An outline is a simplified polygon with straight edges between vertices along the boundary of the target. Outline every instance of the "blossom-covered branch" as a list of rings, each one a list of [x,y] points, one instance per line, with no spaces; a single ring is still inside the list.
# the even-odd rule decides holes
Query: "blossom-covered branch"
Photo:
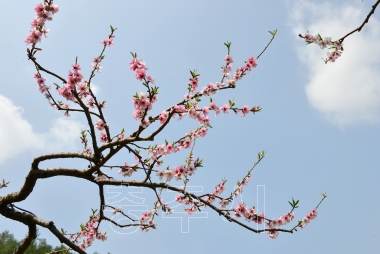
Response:
[[[380,3],[380,0],[378,0],[372,7],[372,8],[363,22],[359,27],[346,34],[346,35],[335,41],[331,41],[331,37],[327,37],[321,38],[323,37],[319,34],[313,36],[308,31],[305,35],[299,34],[299,37],[303,38],[307,44],[311,44],[313,43],[318,45],[322,49],[329,47],[328,49],[333,50],[327,52],[327,58],[323,60],[327,63],[329,62],[332,63],[336,61],[342,54],[344,49],[343,48],[343,42],[345,38],[356,32],[360,32],[365,25],[369,21],[370,17],[374,14],[375,10]]]
[[[244,203],[238,203],[236,207],[229,206],[240,195],[252,176],[252,171],[265,156],[265,152],[260,152],[253,166],[237,183],[229,195],[222,196],[228,184],[226,179],[222,179],[211,191],[197,195],[188,190],[188,184],[200,168],[205,166],[203,158],[195,157],[197,139],[206,137],[212,127],[209,115],[213,111],[216,116],[231,113],[244,117],[251,113],[255,114],[262,110],[260,106],[251,106],[231,100],[217,103],[217,94],[237,88],[238,82],[258,66],[257,60],[267,49],[275,37],[277,30],[269,33],[273,36],[257,58],[251,56],[234,70],[233,66],[234,60],[231,54],[231,42],[226,42],[227,53],[223,60],[220,82],[208,83],[199,90],[200,74],[195,70],[190,71],[189,82],[182,87],[186,92],[178,102],[154,115],[150,113],[159,97],[159,88],[149,74],[147,64],[134,53],[128,68],[134,72],[136,80],[140,81],[144,91],[137,92],[132,96],[133,111],[130,116],[137,122],[133,134],[126,135],[124,129],[114,132],[108,124],[105,112],[106,101],[99,100],[92,89],[91,82],[102,69],[100,64],[104,61],[106,48],[114,45],[116,27],[111,27],[111,32],[106,38],[101,40],[102,47],[100,53],[93,58],[90,64],[92,68],[89,78],[85,78],[77,58],[71,66],[66,78],[49,70],[37,61],[36,55],[43,49],[35,46],[42,41],[42,35],[48,36],[49,31],[45,26],[46,21],[50,21],[58,11],[58,6],[53,4],[53,0],[46,0],[35,7],[36,16],[31,25],[32,27],[25,41],[31,47],[27,49],[27,55],[36,68],[35,78],[40,92],[44,95],[55,109],[65,111],[64,115],[68,116],[72,113],[83,114],[88,126],[80,132],[79,140],[83,145],[83,150],[79,152],[48,154],[37,157],[33,160],[30,170],[20,190],[0,197],[0,214],[8,218],[21,222],[33,229],[37,225],[47,228],[70,249],[82,253],[97,239],[105,242],[108,236],[100,227],[102,221],[108,221],[117,227],[137,227],[146,232],[157,227],[155,219],[159,213],[171,214],[174,208],[164,201],[163,192],[169,190],[176,192],[175,201],[184,206],[185,213],[189,215],[209,208],[225,218],[255,233],[268,232],[269,237],[276,238],[279,232],[293,233],[298,227],[302,228],[317,216],[318,205],[300,222],[290,229],[281,228],[294,219],[294,209],[298,207],[299,200],[290,202],[292,209],[279,218],[269,219],[262,213]],[[33,213],[17,207],[13,203],[22,201],[29,197],[38,179],[47,179],[58,176],[66,176],[78,178],[98,186],[100,204],[98,209],[93,209],[88,221],[80,225],[80,230],[69,234],[65,229],[57,230],[52,222],[47,222],[37,217]],[[111,206],[105,202],[104,191],[105,186],[141,187],[153,191],[155,199],[151,209],[144,211],[138,219],[133,219],[119,207]],[[143,144],[152,141],[167,127],[176,123],[187,116],[197,123],[197,127],[189,129],[186,134],[178,137],[170,137],[160,144]],[[89,163],[88,168],[65,168],[59,167],[41,168],[40,163],[47,160],[54,162],[71,158],[82,159]],[[165,163],[166,158],[185,150],[189,151],[183,164],[161,168]],[[122,151],[126,151],[133,156],[133,162],[125,161],[119,164],[109,163],[114,156]],[[112,208],[111,214],[123,216],[131,223],[122,224],[106,214],[106,208]],[[57,92],[52,91],[42,72],[60,81],[61,85],[53,82]],[[264,225],[263,229],[255,229],[239,219]],[[328,45],[331,42],[308,36],[310,41]],[[28,237],[20,248],[24,249],[30,243]],[[0,188],[6,187],[10,183],[3,180]],[[219,201],[219,209],[214,203],[215,199]],[[112,168],[119,168],[117,173],[111,171]],[[180,181],[182,187],[173,186]],[[142,175],[135,174],[140,171]]]

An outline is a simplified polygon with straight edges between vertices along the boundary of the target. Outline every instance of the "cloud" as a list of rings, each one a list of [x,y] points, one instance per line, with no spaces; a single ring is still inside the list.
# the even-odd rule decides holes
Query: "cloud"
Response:
[[[310,104],[325,115],[332,122],[340,126],[358,123],[374,123],[380,121],[380,49],[377,45],[380,40],[380,22],[373,16],[360,33],[355,33],[345,39],[344,44],[344,51],[341,57],[334,63],[325,65],[321,58],[326,58],[327,49],[321,50],[316,44],[305,45],[300,38],[297,47],[298,58],[306,65],[308,71],[306,75],[308,80],[305,89]],[[370,9],[366,8],[362,9],[340,3],[340,7],[329,3],[319,3],[315,4],[307,1],[297,1],[290,9],[289,14],[294,33],[298,35],[300,33],[304,34],[307,30],[312,34],[320,34],[324,37],[332,37],[332,40],[337,40],[360,25],[364,20]]]
[[[11,100],[1,95],[0,96],[0,145],[0,164],[7,160],[28,150],[35,149],[39,150],[43,153],[48,153],[71,150],[79,150],[76,146],[80,132],[83,127],[81,123],[65,118],[59,118],[54,121],[50,130],[46,133],[35,133],[30,123],[22,117],[23,109],[20,107],[14,105]]]

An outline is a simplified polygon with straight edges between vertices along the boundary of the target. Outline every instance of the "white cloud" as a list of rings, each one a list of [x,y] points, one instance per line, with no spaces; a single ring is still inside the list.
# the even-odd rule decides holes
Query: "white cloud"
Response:
[[[380,121],[380,49],[377,45],[380,40],[380,22],[373,16],[360,33],[355,33],[344,40],[344,51],[341,57],[334,63],[324,64],[320,57],[326,58],[326,49],[322,50],[315,44],[308,45],[298,42],[297,49],[299,58],[308,67],[308,81],[305,88],[308,99],[311,105],[321,112],[331,121],[340,126],[362,122],[371,123]],[[290,9],[289,15],[291,19],[291,24],[295,34],[304,33],[308,30],[312,34],[320,34],[324,37],[332,37],[332,40],[336,40],[357,27],[362,23],[369,11],[346,5],[339,6],[328,3],[313,3],[305,1],[298,1]]]
[[[26,120],[22,118],[23,109],[14,105],[11,100],[1,95],[0,96],[0,160],[0,164],[6,160],[15,156],[25,151],[32,149],[36,149],[41,151],[41,153],[47,153],[72,150],[79,150],[76,146],[80,132],[83,127],[80,123],[66,118],[59,118],[54,121],[49,132],[45,133],[36,133],[34,132],[31,124]]]

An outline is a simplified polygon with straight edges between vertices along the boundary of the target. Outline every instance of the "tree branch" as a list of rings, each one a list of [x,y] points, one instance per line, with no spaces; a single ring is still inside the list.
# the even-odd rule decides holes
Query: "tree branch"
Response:
[[[371,11],[369,13],[366,18],[360,26],[347,34],[338,40],[341,44],[343,42],[345,38],[352,34],[356,32],[360,32],[362,28],[363,28],[366,23],[368,23],[369,20],[372,14],[374,14],[375,9],[376,9],[380,2],[380,0],[378,0],[372,7]]]
[[[82,254],[86,254],[86,252],[84,251],[72,242],[67,238],[57,229],[52,221],[48,222],[41,219],[34,215],[26,213],[22,213],[14,210],[7,207],[1,207],[0,205],[0,213],[7,218],[21,222],[29,226],[31,224],[38,225],[48,229],[59,239],[61,243],[64,243],[75,251]],[[25,253],[23,252],[18,252],[21,253]]]
[[[26,236],[14,253],[15,254],[23,254],[27,249],[30,245],[35,238],[36,240],[37,234],[37,229],[36,224],[28,224],[28,232]]]

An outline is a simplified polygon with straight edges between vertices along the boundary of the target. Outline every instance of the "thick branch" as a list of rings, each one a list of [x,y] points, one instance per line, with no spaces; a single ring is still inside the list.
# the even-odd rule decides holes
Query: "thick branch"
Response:
[[[89,171],[85,170],[81,170],[65,168],[52,168],[54,169],[40,170],[31,170],[26,177],[24,184],[18,192],[14,192],[0,197],[0,207],[16,202],[24,201],[30,194],[32,192],[38,178],[39,179],[48,178],[56,176],[71,176],[79,178],[86,179],[93,182],[93,177]]]
[[[27,225],[32,224],[41,226],[48,229],[55,235],[57,239],[59,239],[61,243],[64,243],[75,251],[82,254],[86,254],[86,252],[84,251],[72,242],[67,238],[57,229],[52,221],[51,222],[45,221],[31,214],[26,213],[22,213],[9,208],[0,207],[0,213],[7,218],[21,222]],[[18,252],[21,253],[25,253],[23,252]]]
[[[15,254],[21,254],[25,252],[28,247],[29,247],[32,242],[37,236],[37,229],[36,224],[29,224],[28,227],[28,232],[25,238],[21,243],[14,253]]]
[[[31,168],[37,171],[39,163],[43,161],[53,159],[72,158],[82,158],[95,163],[98,161],[93,155],[77,152],[68,152],[64,153],[48,154],[47,154],[37,157],[33,160]]]

